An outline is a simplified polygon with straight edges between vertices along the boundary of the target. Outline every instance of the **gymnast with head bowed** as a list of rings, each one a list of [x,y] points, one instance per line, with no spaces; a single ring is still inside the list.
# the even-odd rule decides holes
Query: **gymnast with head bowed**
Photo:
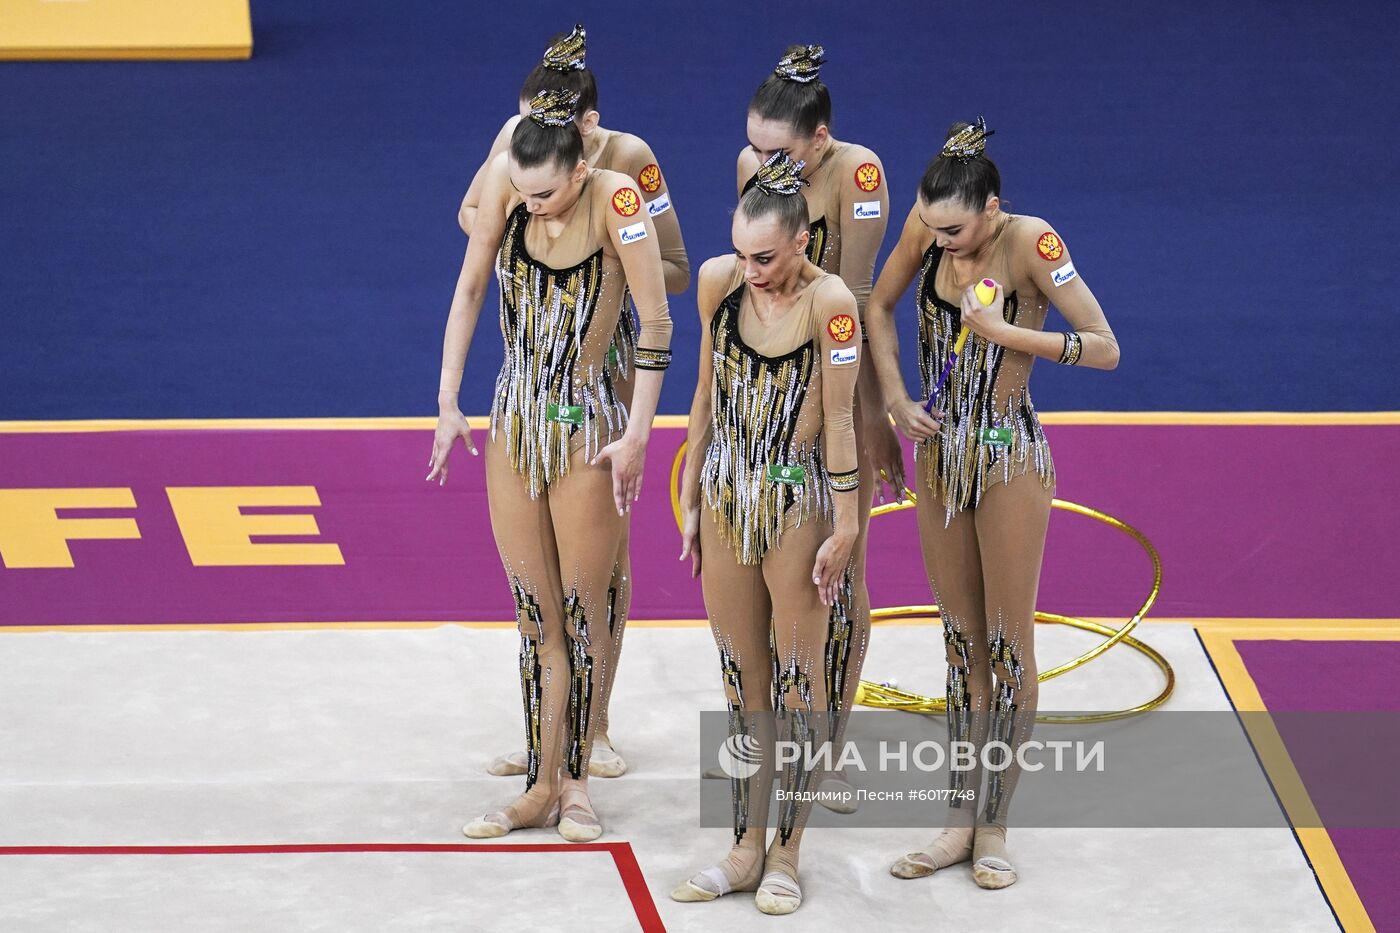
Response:
[[[464,233],[471,235],[478,210],[486,171],[492,160],[507,148],[514,128],[529,111],[529,101],[542,90],[567,90],[579,94],[577,121],[584,144],[584,157],[590,166],[629,174],[642,190],[660,240],[668,293],[683,293],[689,285],[690,267],[664,175],[650,146],[642,138],[631,133],[603,128],[599,122],[597,79],[586,63],[587,37],[585,28],[579,23],[570,33],[554,37],[538,65],[528,74],[520,91],[518,114],[507,119],[494,140],[486,161],[479,167],[459,208],[458,222]]]
[[[831,607],[841,596],[858,531],[859,483],[852,409],[861,356],[857,302],[845,282],[808,261],[809,207],[800,191],[802,164],[777,151],[759,169],[754,184],[742,197],[732,225],[734,254],[710,259],[699,270],[700,373],[688,424],[688,452],[680,491],[683,522],[683,555],[700,576],[730,715],[731,740],[744,737],[766,750],[756,774],[732,778],[735,842],[725,857],[673,890],[676,901],[708,901],[734,891],[756,891],[756,907],[767,914],[789,913],[801,906],[797,852],[809,811],[808,774],[797,765],[784,767],[781,786],[799,797],[781,802],[773,841],[766,845],[773,763],[774,710],[783,735],[818,746],[830,737],[829,699],[843,681],[846,656],[829,650]]]
[[[832,133],[832,105],[829,90],[819,77],[826,51],[819,45],[793,45],[752,95],[747,117],[747,145],[738,156],[737,172],[740,194],[752,185],[758,166],[776,151],[786,152],[791,159],[803,162],[804,195],[809,209],[807,257],[824,271],[839,276],[853,295],[862,314],[871,289],[876,257],[888,225],[889,197],[882,163],[873,151],[859,144],[837,140]],[[835,717],[850,709],[859,680],[870,631],[870,601],[865,578],[869,513],[883,475],[890,488],[902,496],[904,481],[901,447],[886,415],[873,368],[861,367],[854,418],[860,453],[859,531],[851,573],[832,612],[830,637],[841,653],[848,655],[846,680],[828,698]],[[843,799],[824,795],[823,804],[834,809],[855,809],[830,801]]]
[[[570,841],[589,841],[603,832],[588,795],[588,766],[615,654],[617,611],[611,581],[628,510],[639,494],[646,446],[669,356],[671,329],[657,230],[632,177],[587,164],[576,115],[577,94],[546,90],[532,98],[530,112],[514,127],[508,148],[485,169],[479,206],[451,306],[444,339],[439,419],[427,479],[447,480],[450,451],[459,436],[476,452],[457,399],[461,377],[494,264],[499,281],[505,357],[495,385],[485,467],[491,525],[516,604],[520,638],[519,667],[525,716],[526,790],[510,806],[468,824],[463,831],[474,838],[501,836],[518,827],[554,825]],[[632,406],[622,405],[607,357],[629,289],[641,317]]]
[[[1016,749],[1031,736],[1039,697],[1034,641],[1035,600],[1056,477],[1051,455],[1027,383],[1034,358],[1101,369],[1117,367],[1119,347],[1098,302],[1074,266],[1064,240],[1045,219],[1003,212],[998,169],[984,153],[990,131],[982,119],[954,125],[923,176],[916,201],[867,305],[870,352],[888,408],[901,432],[916,442],[917,521],[925,565],[943,622],[948,668],[946,696],[950,741],[971,741],[980,763],[983,744],[994,739]],[[1005,846],[1008,808],[1021,770],[1013,763],[1003,771],[955,771],[944,831],[924,850],[901,857],[890,869],[899,878],[918,878],[971,858],[975,882],[985,888],[1005,888],[1017,879]],[[931,406],[909,397],[901,375],[893,308],[917,275],[918,354],[925,398],[933,394],[963,328],[970,334]],[[1064,333],[1043,330],[1052,301],[1072,329]],[[994,295],[985,305],[974,288],[985,280]]]
[[[544,90],[570,91],[579,95],[576,121],[583,143],[585,161],[593,168],[612,170],[631,177],[656,230],[668,293],[681,293],[689,286],[690,270],[680,228],[663,173],[650,146],[639,136],[599,126],[597,82],[586,62],[586,29],[578,24],[571,33],[555,37],[520,89],[520,113],[507,120],[495,139],[487,159],[478,170],[459,209],[459,223],[465,233],[471,235],[477,216],[489,164],[507,148],[517,125],[529,111],[532,97]],[[624,527],[610,588],[615,621],[608,680],[598,703],[598,730],[589,772],[595,777],[616,777],[626,772],[626,762],[611,746],[608,716],[612,678],[617,668],[632,592],[628,519]],[[631,405],[637,326],[630,309],[624,306],[608,358],[617,394],[625,407]],[[487,770],[496,775],[526,774],[526,751],[519,750],[494,758]]]

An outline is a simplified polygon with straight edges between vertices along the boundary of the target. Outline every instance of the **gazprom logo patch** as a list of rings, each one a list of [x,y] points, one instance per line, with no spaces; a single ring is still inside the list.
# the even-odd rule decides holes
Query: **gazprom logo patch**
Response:
[[[638,222],[631,225],[624,227],[619,230],[619,237],[622,243],[630,243],[638,241],[647,237],[647,231],[643,222]]]
[[[1077,273],[1073,266],[1072,262],[1070,262],[1052,272],[1052,278],[1053,284],[1057,287],[1061,286],[1077,277]]]
[[[872,201],[860,202],[854,203],[853,214],[854,219],[871,219],[881,217],[881,202],[877,200]]]
[[[648,203],[647,206],[648,214],[653,217],[660,215],[671,209],[671,201],[668,193],[664,193]]]
[[[856,362],[858,358],[858,347],[849,347],[851,348],[834,349],[830,351],[830,358],[832,365],[842,365]]]

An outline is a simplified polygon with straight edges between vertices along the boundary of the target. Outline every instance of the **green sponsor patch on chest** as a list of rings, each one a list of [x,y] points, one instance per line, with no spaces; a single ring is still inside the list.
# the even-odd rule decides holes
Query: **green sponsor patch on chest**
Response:
[[[770,465],[767,468],[767,477],[770,482],[797,485],[804,483],[805,479],[805,470],[802,466]]]
[[[1012,429],[1008,427],[990,427],[980,429],[978,433],[978,439],[981,444],[993,446],[1010,446],[1012,439]]]
[[[547,407],[547,421],[575,425],[582,425],[584,420],[584,406],[562,405],[551,403]]]

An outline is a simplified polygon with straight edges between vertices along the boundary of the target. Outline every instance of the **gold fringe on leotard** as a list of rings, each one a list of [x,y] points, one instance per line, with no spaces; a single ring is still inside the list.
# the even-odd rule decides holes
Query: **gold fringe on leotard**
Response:
[[[624,294],[617,327],[607,358],[607,365],[614,381],[625,381],[631,377],[640,329],[633,307],[630,291]]]
[[[491,416],[492,439],[504,431],[507,455],[513,468],[525,478],[532,499],[569,470],[570,440],[576,431],[584,431],[584,449],[589,459],[626,428],[626,411],[616,397],[612,378],[605,365],[577,372],[579,350],[597,307],[603,279],[601,250],[569,269],[555,270],[532,260],[523,248],[528,211],[522,203],[509,218],[497,264],[501,293],[501,326],[505,341],[505,358],[497,381]],[[561,409],[581,408],[576,424],[561,416]]]
[[[994,402],[1004,348],[971,333],[939,398],[939,407],[943,421],[941,431],[915,448],[929,488],[941,499],[949,521],[955,512],[976,506],[990,481],[1008,481],[1023,472],[1033,471],[1047,490],[1054,485],[1055,472],[1047,441],[1026,386],[1009,392],[1005,405],[998,411]],[[929,394],[956,340],[961,321],[959,308],[935,297],[933,282],[941,252],[933,246],[926,256],[917,293],[920,307],[920,365],[925,398]],[[1004,316],[1009,323],[1016,323],[1019,305],[1014,292],[1005,299]],[[984,433],[992,428],[1005,435],[1005,442],[989,443]]]
[[[798,509],[797,524],[814,517],[831,519],[833,507],[820,434],[809,445],[791,442],[816,362],[816,350],[810,341],[790,353],[772,359],[750,350],[737,335],[742,284],[722,301],[711,324],[713,342],[712,433],[700,478],[707,505],[716,513],[721,538],[733,548],[740,565],[758,565],[769,549],[779,546],[790,508]],[[804,477],[797,483],[775,482],[769,475],[769,467],[801,467]]]
[[[821,268],[825,268],[822,264],[825,256],[829,238],[826,217],[821,217],[809,224],[809,239],[806,252],[809,261]],[[865,322],[862,318],[862,328]]]

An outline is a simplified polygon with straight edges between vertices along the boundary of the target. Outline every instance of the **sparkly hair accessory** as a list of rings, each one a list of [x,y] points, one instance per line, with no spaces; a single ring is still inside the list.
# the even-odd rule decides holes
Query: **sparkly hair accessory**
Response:
[[[944,158],[953,158],[965,163],[984,154],[987,138],[996,132],[987,128],[984,117],[979,116],[975,123],[964,127],[950,135],[945,142],[940,154]]]
[[[539,125],[546,127],[563,127],[575,121],[580,94],[565,90],[542,90],[530,102],[529,118]]]
[[[801,172],[805,165],[805,161],[793,161],[785,151],[778,150],[758,169],[753,185],[766,195],[781,195],[785,196],[797,194],[803,186],[810,183],[801,178]]]
[[[824,47],[817,45],[804,45],[795,47],[781,59],[774,70],[774,74],[786,80],[804,84],[817,80],[821,66],[825,59]]]
[[[570,33],[553,44],[545,51],[542,64],[549,69],[563,73],[585,69],[586,41],[586,30],[582,24],[577,24]]]

